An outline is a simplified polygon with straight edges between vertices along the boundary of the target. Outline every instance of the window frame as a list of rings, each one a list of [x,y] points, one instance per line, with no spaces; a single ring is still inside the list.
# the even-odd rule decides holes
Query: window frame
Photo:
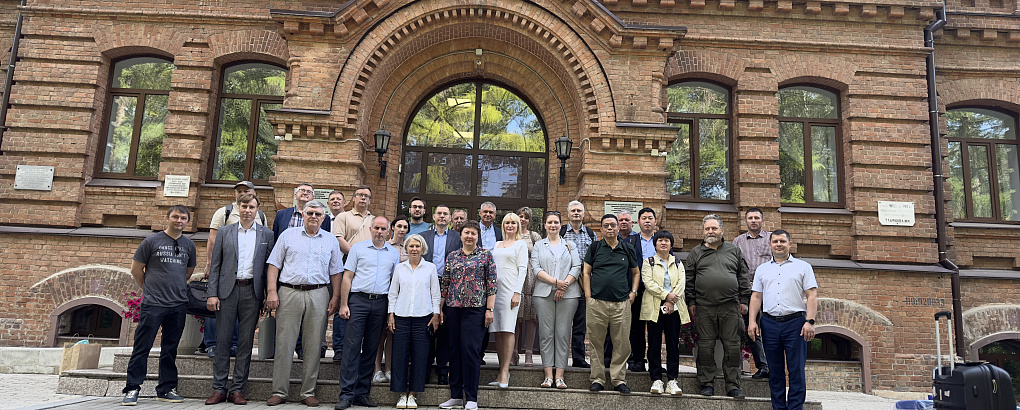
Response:
[[[686,83],[706,83],[725,89],[727,94],[726,109],[726,114],[687,113],[665,111],[667,125],[678,124],[688,124],[690,140],[690,154],[691,196],[669,194],[669,202],[687,202],[732,204],[735,200],[734,189],[734,165],[733,154],[736,141],[734,140],[733,125],[736,122],[733,109],[735,95],[732,87],[721,82],[700,78],[686,78],[676,80],[668,84],[663,92],[668,93],[668,88]],[[696,136],[700,135],[700,123],[701,119],[723,119],[727,121],[726,140],[728,145],[726,156],[727,176],[728,180],[727,193],[728,199],[710,199],[700,197],[700,143],[695,145]]]
[[[961,221],[1010,224],[1020,225],[1020,221],[1014,221],[1001,219],[1002,213],[1000,206],[997,163],[995,159],[995,145],[1014,145],[1020,163],[1020,113],[997,107],[986,105],[966,104],[947,107],[945,112],[960,110],[972,110],[977,109],[991,111],[1007,116],[1013,120],[1013,130],[1015,138],[1011,140],[1006,140],[974,138],[951,138],[946,134],[946,146],[954,142],[960,143],[961,164],[963,175],[963,181],[965,215],[974,215],[972,183],[970,176],[971,171],[968,146],[977,145],[987,147],[989,157],[988,162],[992,217],[966,217],[957,219],[954,215],[954,220]],[[951,170],[946,166],[946,182],[951,178]],[[948,198],[953,200],[951,189]],[[948,161],[949,149],[946,153],[946,161]],[[953,207],[957,206],[954,200]]]
[[[782,195],[780,195],[781,206],[817,208],[845,208],[844,153],[842,122],[843,96],[841,92],[833,88],[811,83],[794,83],[781,86],[776,92],[777,100],[777,142],[779,141],[778,128],[782,122],[802,123],[804,155],[804,190],[805,202],[801,203],[789,202],[782,202]],[[834,202],[824,202],[814,201],[813,173],[810,166],[812,158],[811,149],[811,126],[834,127],[836,144],[835,155],[838,200]],[[792,87],[801,87],[812,88],[835,94],[836,112],[836,118],[783,117],[778,115],[778,102],[779,91]],[[780,177],[783,172],[780,168]]]
[[[470,78],[441,84],[422,94],[422,98],[409,113],[403,129],[400,154],[401,164],[406,164],[408,152],[419,152],[422,177],[419,182],[418,193],[408,193],[404,191],[406,182],[401,171],[397,194],[397,206],[401,208],[401,203],[415,197],[423,198],[430,206],[441,204],[449,205],[452,211],[456,208],[466,207],[470,219],[477,219],[477,211],[483,202],[490,201],[497,205],[497,211],[508,209],[515,210],[525,206],[534,208],[548,209],[550,186],[549,182],[550,170],[553,163],[550,159],[552,142],[544,119],[537,107],[527,96],[514,87],[502,82],[486,78]],[[528,106],[536,117],[545,136],[545,148],[541,151],[512,151],[485,149],[481,148],[481,109],[483,104],[475,104],[473,139],[472,148],[453,148],[430,146],[417,146],[407,145],[407,136],[411,125],[419,111],[434,97],[439,93],[456,86],[473,82],[475,89],[476,101],[482,101],[482,85],[490,85],[500,87],[510,92]],[[456,154],[472,156],[472,169],[470,173],[470,186],[473,194],[465,195],[427,193],[428,179],[427,173],[429,154]],[[521,183],[521,194],[519,198],[477,196],[479,156],[521,157],[521,172],[518,178]],[[529,164],[531,158],[545,159],[545,172],[542,189],[543,199],[528,199],[528,183],[531,178]]]
[[[216,108],[214,114],[216,125],[211,144],[210,160],[208,166],[208,175],[207,182],[217,184],[232,184],[242,181],[250,181],[258,185],[269,185],[269,179],[253,179],[255,163],[253,159],[255,155],[260,110],[261,104],[283,104],[286,96],[277,96],[254,94],[227,93],[223,91],[226,84],[226,72],[233,67],[248,64],[260,64],[283,70],[286,78],[290,74],[287,68],[271,62],[259,60],[240,60],[221,67],[216,99]],[[244,171],[242,179],[237,181],[216,179],[214,171],[216,166],[217,156],[222,129],[223,99],[248,99],[251,103]]]
[[[100,129],[99,142],[96,152],[96,166],[94,174],[94,178],[105,178],[125,180],[158,180],[159,175],[151,176],[135,176],[135,170],[147,95],[166,95],[168,99],[168,115],[169,113],[169,96],[174,86],[167,90],[124,88],[117,88],[113,87],[116,72],[115,68],[117,64],[123,61],[138,58],[153,58],[161,60],[174,66],[174,60],[158,54],[135,54],[110,61],[109,66],[107,95],[104,109],[103,124]],[[136,103],[136,113],[133,126],[128,162],[126,166],[127,172],[122,173],[114,172],[104,172],[103,170],[110,130],[110,118],[113,114],[113,100],[117,97],[125,97],[135,97],[140,104]]]

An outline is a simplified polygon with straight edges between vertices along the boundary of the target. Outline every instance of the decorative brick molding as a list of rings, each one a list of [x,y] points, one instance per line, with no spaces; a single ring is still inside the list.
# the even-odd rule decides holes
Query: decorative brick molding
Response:
[[[216,64],[221,66],[235,61],[252,59],[266,61],[286,67],[290,58],[290,54],[286,39],[282,38],[277,32],[268,30],[240,30],[219,33],[209,37],[208,46]]]
[[[667,84],[689,79],[702,79],[716,81],[731,86],[736,85],[743,74],[748,65],[746,61],[732,54],[718,51],[704,50],[685,50],[674,53],[667,61],[664,73],[665,80]],[[753,73],[758,77],[762,73]]]
[[[789,54],[771,61],[772,70],[780,86],[794,83],[805,82],[826,86],[841,91],[846,91],[852,82],[858,69],[856,65],[842,58],[821,54]]]
[[[1017,78],[997,77],[964,78],[938,79],[940,109],[944,111],[946,107],[959,104],[976,105],[987,105],[1002,108],[1015,112],[1020,111],[1020,82]]]
[[[1004,336],[1020,334],[1020,305],[1014,304],[986,304],[963,311],[964,329],[964,341],[972,355],[968,358],[976,357],[977,350],[981,347],[995,341],[1020,337],[997,337],[997,335]]]
[[[181,31],[173,30],[168,30],[154,25],[141,23],[133,24],[117,24],[97,26],[94,35],[97,50],[105,57],[109,59],[115,59],[126,56],[138,54],[156,54],[171,59],[180,54],[186,39]]]

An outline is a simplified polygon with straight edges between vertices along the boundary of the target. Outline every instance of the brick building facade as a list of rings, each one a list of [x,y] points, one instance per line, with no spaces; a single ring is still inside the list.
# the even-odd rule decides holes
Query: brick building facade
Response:
[[[835,355],[860,366],[828,365],[842,373],[860,374],[862,391],[927,391],[934,359],[933,313],[953,308],[953,271],[939,265],[938,225],[945,224],[948,259],[959,265],[965,352],[973,359],[985,345],[1020,343],[1020,284],[1020,215],[1017,116],[1020,111],[1020,3],[1015,0],[951,0],[945,5],[949,24],[934,34],[946,204],[936,203],[926,75],[924,28],[936,20],[942,4],[930,1],[651,0],[419,1],[184,0],[170,6],[144,1],[30,0],[0,2],[0,41],[6,50],[20,31],[0,154],[0,345],[55,346],[73,311],[96,305],[121,314],[124,293],[135,288],[126,267],[140,238],[161,228],[166,207],[181,202],[195,211],[189,230],[201,252],[213,211],[232,199],[232,180],[255,179],[267,215],[290,204],[292,189],[303,181],[350,194],[360,183],[374,187],[373,212],[395,215],[409,196],[440,192],[439,200],[470,208],[490,196],[501,210],[524,204],[561,211],[575,198],[587,204],[589,222],[598,220],[607,201],[637,202],[662,212],[662,226],[679,235],[678,252],[699,243],[701,218],[707,213],[721,214],[731,239],[748,207],[763,208],[767,229],[783,228],[795,234],[795,253],[815,264],[821,291],[820,332]],[[538,149],[486,148],[485,126],[497,104],[484,102],[501,89],[527,104],[529,124],[540,124]],[[466,148],[430,143],[418,130],[429,102],[480,109],[467,127],[448,135],[476,135]],[[878,201],[911,202],[915,213],[912,227],[879,224]],[[51,189],[17,189],[18,166],[54,167]],[[186,197],[164,197],[163,182],[168,175],[191,177]],[[573,143],[562,185],[554,141],[563,135]],[[374,133],[383,127],[394,136],[384,156],[375,154]],[[244,88],[244,75],[262,72],[264,89]],[[504,161],[485,170],[470,161],[495,154]],[[483,101],[446,93],[459,85],[475,91]],[[110,339],[126,344],[130,328],[125,321]],[[505,123],[501,136],[524,132]],[[936,220],[938,206],[945,205],[945,221]],[[495,178],[505,183],[494,188],[483,183]],[[467,169],[450,165],[467,157]]]

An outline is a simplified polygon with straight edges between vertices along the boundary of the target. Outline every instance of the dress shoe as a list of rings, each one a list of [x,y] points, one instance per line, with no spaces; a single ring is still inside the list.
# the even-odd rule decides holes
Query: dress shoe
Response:
[[[593,383],[592,383],[589,389],[590,391],[595,392],[604,391],[604,387],[601,383],[595,382]]]
[[[441,385],[449,385],[449,376],[444,374],[438,376],[438,384]]]
[[[227,401],[231,402],[237,405],[247,405],[247,400],[243,396],[240,391],[235,391],[227,395]]]
[[[282,404],[286,402],[285,398],[281,396],[273,395],[267,400],[266,405],[269,406],[274,406]]]
[[[631,393],[631,389],[625,384],[627,383],[621,383],[613,389],[622,394],[629,394]]]
[[[226,400],[226,396],[223,392],[219,391],[215,391],[205,402],[206,405],[212,405],[220,403]]]
[[[732,389],[726,394],[730,397],[738,399],[742,399],[746,398],[742,391],[738,388],[736,389]]]
[[[767,368],[765,369],[760,369],[750,377],[753,379],[767,379],[769,375],[769,372]]]
[[[345,410],[351,407],[352,407],[352,403],[349,400],[341,398],[335,406],[335,410]]]
[[[635,372],[646,372],[645,364],[642,362],[634,362],[628,366],[628,371]]]
[[[352,404],[359,406],[366,407],[378,407],[377,403],[373,401],[369,398],[365,396],[361,396],[363,397],[358,397],[353,400]]]
[[[304,404],[309,407],[318,407],[320,404],[319,400],[317,399],[313,396],[308,396],[301,401],[302,404]]]
[[[590,364],[583,360],[574,360],[573,363],[572,367],[579,368],[590,368]]]
[[[714,388],[711,386],[703,386],[700,391],[700,394],[704,396],[713,396],[714,394]]]

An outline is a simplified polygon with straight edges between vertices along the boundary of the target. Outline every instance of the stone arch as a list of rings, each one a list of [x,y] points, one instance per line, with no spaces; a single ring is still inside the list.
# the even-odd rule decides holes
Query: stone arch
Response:
[[[221,66],[243,60],[259,60],[269,62],[286,68],[291,57],[287,43],[276,31],[262,30],[238,30],[215,34],[209,38],[210,54],[216,66]]]
[[[853,81],[857,69],[855,65],[841,58],[814,54],[810,55],[792,54],[772,60],[772,71],[775,75],[777,83],[781,86],[797,83],[812,83],[835,89],[841,92],[846,92]]]
[[[155,54],[173,60],[175,56],[179,55],[185,41],[183,35],[180,31],[166,28],[156,25],[134,24],[114,24],[114,25],[97,27],[94,37],[97,48],[103,57],[111,60],[135,54]]]
[[[1008,110],[1015,113],[1020,112],[1020,80],[1016,79],[992,78],[965,78],[953,80],[944,80],[939,83],[939,101],[943,112],[946,107],[965,104],[970,105],[980,105],[996,107]]]
[[[969,347],[968,358],[974,360],[979,357],[979,352],[981,348],[990,344],[993,343],[1005,340],[1020,340],[1020,332],[1004,332],[990,335],[976,341]]]
[[[1020,337],[1006,337],[1010,335],[1020,334],[1020,305],[1012,304],[986,304],[963,311],[964,331],[964,342],[967,347],[967,351],[976,354],[978,349],[983,346],[996,341],[1013,338],[1020,339]]]
[[[132,322],[124,317],[123,311],[126,307],[119,303],[103,297],[87,296],[72,300],[64,304],[57,307],[50,315],[50,325],[47,339],[50,345],[57,347],[57,328],[59,316],[64,313],[79,307],[90,305],[100,305],[117,313],[122,318],[119,334],[119,346],[127,346]]]
[[[668,59],[664,71],[664,77],[667,84],[687,79],[696,78],[716,81],[734,87],[741,76],[747,64],[744,60],[732,54],[715,51],[701,50],[687,50],[677,52]]]
[[[600,121],[612,121],[611,117],[615,116],[608,81],[595,56],[582,39],[571,27],[554,15],[532,3],[523,3],[511,10],[496,0],[484,0],[479,4],[442,7],[427,4],[404,7],[396,10],[379,22],[352,51],[350,59],[344,64],[335,89],[331,109],[340,121],[361,128],[369,126],[358,122],[370,122],[370,117],[364,112],[374,103],[369,99],[367,81],[380,74],[375,70],[399,53],[393,52],[410,38],[439,39],[433,36],[422,36],[422,32],[430,32],[452,24],[459,24],[465,27],[484,22],[486,26],[510,29],[516,36],[554,56],[548,64],[572,91],[571,98],[584,108],[575,117],[584,124],[579,133],[598,131]]]
[[[816,335],[826,333],[837,334],[852,340],[861,346],[861,352],[862,360],[861,364],[862,386],[863,393],[867,394],[871,394],[872,389],[871,352],[871,344],[863,337],[859,334],[845,327],[829,325],[821,325],[816,328]]]

